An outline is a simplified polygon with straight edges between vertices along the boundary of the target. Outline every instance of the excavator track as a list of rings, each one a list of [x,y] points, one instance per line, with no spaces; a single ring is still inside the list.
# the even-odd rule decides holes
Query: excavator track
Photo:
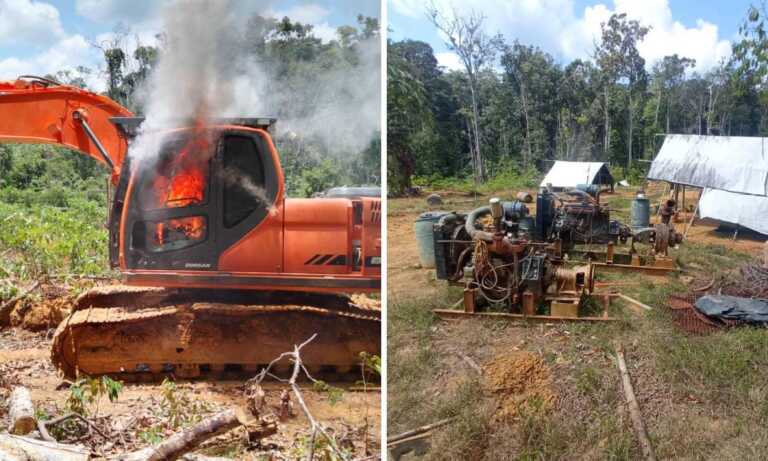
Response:
[[[254,375],[280,355],[317,333],[316,338],[302,350],[302,359],[313,377],[330,381],[356,380],[360,378],[360,353],[380,354],[380,310],[376,305],[358,306],[345,296],[293,293],[231,292],[111,286],[98,288],[81,296],[70,316],[60,324],[54,336],[51,361],[68,377],[108,375],[125,381],[153,381],[167,377],[187,379],[212,377],[219,378],[237,378]],[[286,359],[273,366],[272,373],[287,377],[293,364]],[[302,303],[274,304],[281,301]]]

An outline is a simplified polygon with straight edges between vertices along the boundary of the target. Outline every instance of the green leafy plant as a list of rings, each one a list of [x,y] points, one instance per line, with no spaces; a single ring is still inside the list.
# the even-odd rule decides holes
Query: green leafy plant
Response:
[[[210,406],[205,402],[191,398],[184,392],[180,391],[175,382],[166,378],[161,385],[161,389],[162,399],[160,405],[161,415],[166,418],[168,426],[174,429],[197,423],[202,419],[203,415],[210,412]]]
[[[91,412],[98,414],[99,403],[105,395],[111,403],[118,400],[119,395],[123,388],[123,383],[112,379],[107,376],[103,376],[99,378],[82,378],[71,384],[69,389],[70,393],[65,404],[67,410],[87,417]]]
[[[152,445],[156,445],[160,443],[163,439],[163,432],[161,428],[156,426],[153,426],[146,429],[139,431],[138,435],[141,440]]]
[[[339,402],[343,399],[344,393],[343,389],[336,387],[330,385],[323,381],[319,380],[315,380],[313,387],[315,391],[326,393],[329,403],[333,405]]]

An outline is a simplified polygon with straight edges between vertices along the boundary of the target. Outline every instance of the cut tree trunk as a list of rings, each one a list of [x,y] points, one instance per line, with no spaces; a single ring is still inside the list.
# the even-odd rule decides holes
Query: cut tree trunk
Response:
[[[86,449],[82,447],[38,440],[24,437],[7,434],[0,434],[0,459],[11,461],[86,461],[90,459],[90,452]]]
[[[34,409],[29,390],[22,386],[18,386],[13,389],[9,399],[9,416],[10,424],[9,433],[17,435],[24,435],[29,433],[36,429],[37,425],[34,415]]]
[[[125,454],[118,455],[109,459],[113,461],[145,461],[176,460],[196,448],[202,443],[207,440],[244,424],[248,427],[252,424],[242,411],[226,410],[203,420],[195,425],[170,437],[156,446]],[[276,426],[273,426],[274,430],[262,430],[261,435],[266,436],[276,433]],[[249,430],[249,436],[258,432]]]

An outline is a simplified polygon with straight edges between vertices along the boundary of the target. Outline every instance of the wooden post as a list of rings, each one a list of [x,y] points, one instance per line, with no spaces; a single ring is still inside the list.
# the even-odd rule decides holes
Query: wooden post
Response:
[[[522,310],[524,315],[529,316],[535,315],[534,297],[532,292],[526,290],[522,296],[523,300],[522,301]]]
[[[475,298],[475,289],[465,288],[463,292],[463,301],[465,312],[469,313],[473,313],[476,311]]]

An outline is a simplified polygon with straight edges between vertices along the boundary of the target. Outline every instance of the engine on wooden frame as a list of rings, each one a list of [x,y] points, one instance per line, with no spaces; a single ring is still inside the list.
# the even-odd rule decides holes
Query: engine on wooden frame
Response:
[[[561,241],[563,250],[567,251],[571,249],[577,244],[607,244],[626,243],[632,236],[632,231],[628,226],[619,221],[610,219],[610,208],[600,203],[599,198],[599,189],[594,186],[585,186],[580,188],[573,189],[560,193],[552,193],[545,188],[537,194],[537,211],[536,220],[537,238],[542,241]]]
[[[651,226],[647,221],[637,227],[630,227],[620,221],[611,218],[611,208],[601,203],[599,188],[591,185],[583,185],[564,192],[554,193],[545,188],[537,194],[537,212],[535,222],[535,236],[538,241],[559,242],[562,253],[577,257],[581,255],[598,264],[628,269],[657,270],[665,271],[674,268],[674,263],[668,256],[668,249],[682,242],[683,236],[676,232],[672,224],[667,220]],[[614,253],[614,245],[630,242],[629,253]],[[650,254],[642,257],[636,247],[636,242],[649,245]],[[606,245],[605,252],[588,249],[577,249],[577,245],[594,245]]]
[[[498,309],[508,312],[518,312],[527,316],[539,313],[546,314],[546,304],[550,306],[550,315],[576,317],[581,297],[592,290],[591,265],[580,269],[570,269],[565,267],[558,251],[558,245],[543,241],[536,241],[534,237],[535,227],[525,204],[518,201],[503,202],[495,197],[488,205],[476,209],[467,214],[451,213],[443,216],[434,227],[434,235],[437,278],[464,286],[464,306],[467,313],[479,310]]]

